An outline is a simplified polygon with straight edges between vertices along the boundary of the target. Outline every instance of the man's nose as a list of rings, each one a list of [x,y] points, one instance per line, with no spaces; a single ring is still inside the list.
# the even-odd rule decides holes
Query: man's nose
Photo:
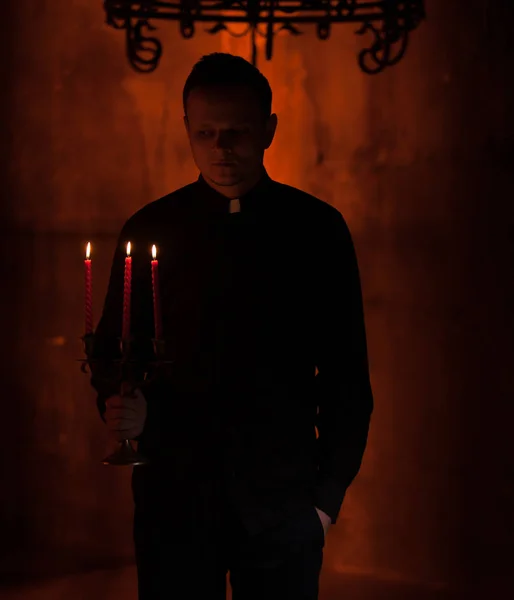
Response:
[[[229,132],[224,132],[222,131],[217,134],[214,139],[214,149],[225,150],[230,150],[232,146]]]

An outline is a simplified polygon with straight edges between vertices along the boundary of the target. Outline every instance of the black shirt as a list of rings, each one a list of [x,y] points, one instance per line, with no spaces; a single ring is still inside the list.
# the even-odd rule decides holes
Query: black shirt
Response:
[[[298,189],[272,181],[265,172],[260,182],[240,199],[241,212],[229,213],[229,200],[211,188],[203,178],[145,206],[127,221],[119,238],[103,313],[95,334],[95,358],[108,359],[118,357],[121,326],[124,258],[126,242],[132,242],[133,270],[132,323],[133,355],[145,362],[152,359],[153,319],[150,256],[151,244],[158,245],[163,324],[167,359],[174,362],[167,371],[156,375],[142,387],[149,407],[145,429],[139,439],[140,449],[157,465],[166,465],[166,476],[183,482],[194,475],[195,481],[224,481],[245,518],[249,529],[257,530],[273,520],[273,507],[280,507],[281,514],[297,504],[312,502],[336,522],[345,492],[359,470],[366,443],[373,402],[369,374],[359,274],[351,236],[342,215],[334,207]],[[95,366],[92,383],[98,392],[98,408],[103,415],[106,398],[120,389],[116,377],[105,381],[106,367]]]

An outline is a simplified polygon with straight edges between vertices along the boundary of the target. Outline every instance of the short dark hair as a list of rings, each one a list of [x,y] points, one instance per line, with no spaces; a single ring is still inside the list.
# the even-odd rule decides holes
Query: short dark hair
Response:
[[[272,91],[267,78],[254,66],[242,57],[226,53],[212,53],[202,57],[194,66],[185,83],[183,90],[183,100],[184,114],[187,114],[186,105],[190,93],[194,88],[211,86],[236,85],[247,86],[255,93],[260,106],[266,118],[271,115]]]

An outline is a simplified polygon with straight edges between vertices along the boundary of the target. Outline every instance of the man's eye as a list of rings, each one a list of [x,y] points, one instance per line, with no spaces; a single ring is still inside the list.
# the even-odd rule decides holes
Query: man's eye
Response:
[[[202,137],[209,137],[207,136],[211,135],[211,131],[207,130],[201,130],[197,133]]]
[[[249,130],[246,126],[241,128],[232,128],[224,130],[223,134],[232,138],[247,134]],[[209,138],[214,136],[215,132],[212,130],[199,130],[197,133],[198,137],[203,138]]]

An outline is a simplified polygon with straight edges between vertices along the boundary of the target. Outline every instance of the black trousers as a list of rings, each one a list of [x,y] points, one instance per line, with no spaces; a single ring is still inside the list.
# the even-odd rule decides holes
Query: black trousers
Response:
[[[324,545],[324,533],[322,524],[314,507],[309,507],[287,517],[277,526],[253,535],[248,534],[234,511],[227,503],[221,511],[222,517],[211,522],[206,518],[198,518],[198,512],[193,522],[187,510],[171,515],[169,520],[149,511],[135,511],[134,533],[138,581],[139,600],[226,600],[226,576],[228,571],[233,600],[317,600]]]

